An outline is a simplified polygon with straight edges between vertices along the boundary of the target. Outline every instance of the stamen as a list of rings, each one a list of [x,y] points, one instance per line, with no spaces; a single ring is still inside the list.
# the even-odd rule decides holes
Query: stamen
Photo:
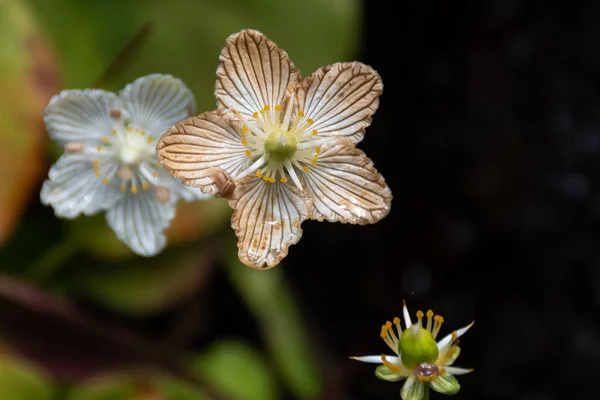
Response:
[[[316,146],[314,149],[316,154],[320,154],[321,151],[321,147],[320,146]]]
[[[99,168],[99,160],[97,160],[97,159],[93,161],[93,167],[95,171],[95,175],[98,177],[102,176]]]
[[[149,137],[147,139],[147,143],[150,144],[153,142],[153,138]]]
[[[318,158],[318,155],[315,155],[311,162],[311,164],[313,167],[316,166]]]
[[[302,118],[305,115],[303,111],[299,111],[298,113],[298,117]]]
[[[437,316],[434,316],[434,320],[432,334],[433,337],[436,338],[444,321],[443,317],[439,315],[435,315]]]
[[[291,117],[292,110],[295,97],[295,91],[290,97],[288,100],[287,108],[286,109],[283,122],[282,123],[281,128],[284,132],[289,130],[288,129]]]
[[[282,107],[281,109],[281,105],[276,105],[275,108],[276,111],[281,111]]]
[[[424,313],[420,310],[418,310],[416,314],[418,321],[418,325],[422,326],[422,319],[424,315]]]
[[[433,311],[432,310],[428,310],[426,314],[427,318],[427,321],[426,330],[432,332],[432,319],[434,315]]]
[[[287,177],[283,176],[285,177],[280,178],[280,182],[285,183],[288,181]]]
[[[82,152],[85,148],[83,144],[79,142],[67,142],[64,148],[67,153],[73,154]]]
[[[392,327],[392,323],[389,321],[387,321],[385,326],[393,342],[397,345],[399,339],[396,335]]]
[[[104,179],[103,177],[103,184],[107,185],[107,183],[108,185],[110,181],[109,179],[105,177]]]
[[[257,113],[259,112],[254,112],[252,115],[253,118],[257,119],[259,114]]]
[[[145,190],[147,190],[149,188],[149,184],[146,182],[145,181],[142,185],[142,189]]]
[[[263,173],[259,170],[256,171],[256,176],[259,178],[261,178],[263,174],[261,174]]]
[[[247,145],[248,143],[247,139],[244,137],[241,139],[241,143],[244,145]]]
[[[122,185],[120,188],[121,193],[122,192],[125,192],[126,191],[126,187]]]
[[[310,118],[308,118],[307,121],[308,124],[311,125],[314,123],[314,120]]]
[[[252,152],[250,150],[246,150],[245,152],[246,156],[250,157],[251,155],[252,157]]]
[[[102,151],[102,146],[100,145],[97,146],[97,151],[100,152]]]
[[[136,194],[138,190],[138,188],[134,186],[132,186],[130,190],[132,194]]]
[[[456,352],[458,348],[459,347],[455,344],[441,357],[440,357],[436,363],[436,364],[441,365],[446,365],[452,357]]]
[[[315,129],[313,129],[312,132],[312,134],[316,136],[318,133],[319,132]]]
[[[393,319],[393,323],[394,323],[399,334],[400,337],[402,333],[402,331],[400,323],[400,318],[396,317]]]
[[[159,203],[164,205],[168,203],[170,198],[170,189],[165,186],[156,186],[155,189],[155,196]]]
[[[116,135],[117,134],[117,130],[116,129],[112,129],[111,132],[112,135]]]
[[[263,155],[245,170],[241,172],[238,176],[233,179],[236,180],[240,179],[249,174],[253,172],[262,166],[267,162],[267,155]]]
[[[386,359],[386,355],[382,354],[381,356],[383,365],[384,365],[391,371],[397,374],[398,374],[401,372],[401,368],[398,366],[391,363]]]
[[[246,126],[244,126],[241,131],[242,134],[246,134],[249,130],[250,129]]]
[[[107,137],[103,137],[101,140],[102,142],[106,144],[107,143],[109,143],[109,138]]]
[[[248,123],[248,121],[238,112],[232,109],[232,111],[236,117],[238,117],[243,124],[247,127],[256,135],[260,137],[265,140],[269,137],[267,135],[259,129],[253,125]],[[256,111],[253,115],[254,119],[258,118],[258,114]]]

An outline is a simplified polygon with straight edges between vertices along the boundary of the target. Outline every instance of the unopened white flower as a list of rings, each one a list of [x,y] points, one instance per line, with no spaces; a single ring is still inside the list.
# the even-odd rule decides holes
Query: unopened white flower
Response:
[[[450,395],[455,394],[460,390],[460,386],[454,375],[461,375],[469,373],[473,369],[466,369],[452,366],[460,353],[457,339],[472,327],[473,323],[446,336],[436,343],[435,340],[444,321],[442,316],[436,315],[430,310],[424,314],[420,309],[417,313],[417,322],[413,325],[405,303],[403,310],[406,329],[402,331],[400,318],[394,318],[393,323],[389,321],[382,326],[380,336],[396,355],[375,355],[350,358],[363,362],[381,364],[375,371],[376,377],[388,381],[401,381],[407,379],[401,390],[401,396],[403,400],[418,400],[427,399],[429,388],[441,393]],[[426,317],[425,326],[422,318]]]
[[[57,216],[67,218],[74,218],[82,214],[91,215],[105,210],[107,221],[118,237],[136,253],[146,256],[154,255],[164,248],[166,240],[163,232],[174,216],[177,199],[193,200],[208,197],[198,190],[183,185],[164,170],[159,163],[155,152],[157,141],[162,133],[177,122],[194,114],[195,105],[193,95],[181,80],[168,75],[153,74],[138,79],[128,85],[118,94],[96,89],[76,90],[65,90],[52,98],[44,113],[44,119],[49,136],[64,147],[65,152],[51,168],[41,190],[41,202],[53,207]]]
[[[234,211],[232,225],[238,237],[239,257],[246,265],[256,268],[274,267],[287,255],[289,245],[299,242],[302,235],[301,223],[307,219],[360,224],[375,223],[387,215],[390,209],[392,197],[391,191],[368,157],[354,146],[363,139],[365,130],[378,106],[382,85],[379,75],[370,67],[357,62],[340,63],[320,68],[309,77],[303,78],[286,53],[264,35],[254,30],[244,30],[229,37],[221,54],[215,93],[219,108],[181,122],[172,128],[162,137],[157,149],[159,158],[168,170],[188,185],[201,188],[203,192],[227,198]]]

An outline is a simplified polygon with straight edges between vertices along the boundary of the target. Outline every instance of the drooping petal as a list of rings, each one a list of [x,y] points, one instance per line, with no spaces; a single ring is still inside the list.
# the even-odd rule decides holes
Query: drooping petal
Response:
[[[378,107],[383,87],[381,79],[377,72],[369,66],[356,62],[338,63],[320,68],[311,75],[302,81],[298,91],[298,111],[302,111],[306,120],[313,120],[309,128],[317,132],[316,138],[337,137],[344,137],[356,144],[363,139],[365,129],[371,124],[371,117]]]
[[[387,381],[395,382],[400,381],[406,378],[406,376],[400,375],[392,371],[387,367],[383,365],[381,365],[377,367],[375,371],[375,375],[380,379]]]
[[[169,201],[163,204],[158,201],[153,190],[148,189],[134,193],[127,193],[121,200],[108,210],[106,215],[107,221],[118,237],[137,254],[144,256],[152,256],[160,252],[166,246],[166,239],[163,231],[169,224],[175,214],[174,201]]]
[[[120,111],[122,107],[121,101],[115,94],[97,89],[88,89],[84,90],[65,90],[52,98],[44,112],[44,120],[49,137],[63,145],[69,142],[73,142],[85,144],[94,144],[110,134],[114,122],[110,115],[113,110]]]
[[[220,56],[220,63],[217,69],[217,80],[215,94],[220,108],[234,109],[250,120],[254,112],[259,112],[268,105],[272,110],[277,106],[283,106],[284,101],[291,93],[291,86],[298,82],[299,72],[285,52],[263,34],[254,30],[243,30],[228,37]]]
[[[423,400],[425,394],[425,390],[429,390],[428,389],[423,382],[418,380],[414,376],[410,376],[406,381],[401,390],[401,396],[402,400]]]
[[[454,376],[448,373],[447,374],[443,374],[433,380],[429,381],[431,388],[437,392],[448,395],[453,395],[457,393],[460,389],[460,385]]]
[[[152,137],[157,138],[173,125],[182,120],[195,115],[195,102],[192,92],[181,80],[170,75],[152,74],[137,79],[125,87],[120,93],[126,108],[130,115],[132,126],[143,130]]]
[[[456,367],[445,366],[444,368],[448,374],[457,375],[464,375],[473,372],[473,369],[462,368]]]
[[[378,364],[382,364],[382,356],[380,355],[368,355],[370,356],[350,357],[351,359],[363,362],[370,363]],[[400,358],[396,356],[386,355],[386,360],[392,363],[398,363]]]
[[[119,190],[119,185],[115,182],[109,182],[105,184],[102,178],[97,176],[94,168],[93,161],[89,156],[82,154],[63,154],[49,170],[49,179],[45,181],[40,192],[41,202],[46,205],[51,205],[54,209],[56,215],[65,218],[74,218],[82,214],[91,215],[110,207],[120,199],[122,195]]]
[[[247,149],[242,143],[243,136],[241,132],[215,112],[208,112],[181,122],[170,129],[161,138],[157,146],[157,155],[163,166],[173,175],[181,179],[184,184],[200,188],[203,192],[217,196],[221,195],[222,186],[218,181],[215,171],[222,170],[230,176],[234,177],[247,166],[252,158],[247,155]]]
[[[234,211],[232,218],[232,225],[238,238],[239,258],[245,264],[251,267],[261,269],[270,268],[278,264],[287,254],[289,246],[298,242],[302,235],[301,223],[307,218],[309,201],[293,184],[276,182],[271,183],[254,176],[249,176],[240,180],[229,202]]]
[[[473,326],[474,322],[473,322],[467,326],[462,328],[447,335],[437,343],[438,349],[440,353],[444,353],[448,351],[452,345],[454,341],[463,335]]]
[[[388,214],[391,206],[392,194],[383,177],[378,173],[370,159],[350,142],[343,139],[337,139],[324,145],[321,153],[315,166],[308,167],[308,172],[303,173],[307,188],[312,197],[313,205],[309,215],[311,219],[358,224],[371,224],[380,220]]]

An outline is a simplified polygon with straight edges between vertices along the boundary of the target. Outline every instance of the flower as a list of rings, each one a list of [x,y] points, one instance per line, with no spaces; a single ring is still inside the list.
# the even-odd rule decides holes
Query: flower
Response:
[[[182,179],[183,183],[200,188],[203,192],[226,198],[233,209],[232,224],[238,238],[239,258],[246,265],[256,268],[269,268],[278,264],[287,254],[289,246],[298,242],[302,235],[301,223],[307,219],[358,224],[372,224],[386,216],[390,209],[392,197],[391,191],[368,157],[355,146],[362,138],[378,105],[383,83],[373,68],[357,62],[339,63],[320,68],[309,77],[303,78],[286,53],[259,31],[244,30],[228,37],[220,56],[215,93],[219,109],[183,121],[172,128],[161,138],[157,147],[158,157],[169,172]]]
[[[175,213],[175,205],[178,199],[193,200],[208,197],[198,190],[183,185],[164,170],[158,162],[155,151],[157,140],[162,133],[175,123],[194,114],[195,105],[193,95],[181,80],[168,75],[153,74],[140,78],[129,84],[118,95],[99,89],[65,90],[51,99],[44,113],[44,119],[49,136],[64,147],[65,152],[50,169],[48,178],[41,188],[41,203],[53,206],[56,216],[66,218],[74,218],[82,214],[92,215],[105,210],[107,221],[119,239],[126,243],[134,252],[146,256],[155,255],[165,247],[166,241],[163,231],[169,224]]]
[[[417,324],[412,323],[405,303],[403,310],[406,328],[402,332],[400,319],[396,317],[392,322],[388,321],[382,326],[380,334],[384,341],[396,355],[379,355],[356,357],[350,357],[361,362],[383,364],[377,367],[375,373],[378,378],[388,381],[400,381],[406,379],[401,391],[402,400],[419,400],[428,397],[429,387],[438,392],[450,395],[455,394],[460,390],[460,386],[454,375],[460,375],[472,372],[472,369],[466,369],[451,366],[459,356],[458,338],[471,328],[473,322],[467,326],[451,333],[436,343],[435,340],[444,321],[443,316],[435,315],[430,309],[425,315],[420,309],[417,313]],[[427,317],[427,325],[423,326],[423,316]],[[396,328],[397,334],[394,330],[393,324]]]

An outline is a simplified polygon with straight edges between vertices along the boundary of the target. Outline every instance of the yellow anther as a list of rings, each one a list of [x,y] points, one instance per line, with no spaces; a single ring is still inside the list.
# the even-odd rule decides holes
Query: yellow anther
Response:
[[[263,175],[261,171],[259,170],[256,171],[256,176],[259,178],[261,178]]]
[[[146,135],[146,132],[142,130],[140,133],[143,137],[144,136]]]
[[[149,184],[146,182],[145,181],[142,185],[142,189],[145,190],[147,190],[149,188]]]
[[[270,177],[268,175],[264,175],[263,178],[263,180],[268,181],[270,180]]]
[[[281,105],[276,105],[275,108],[276,111],[281,111],[282,108]]]
[[[321,151],[321,147],[320,146],[316,146],[314,149],[316,154],[320,154]]]
[[[95,170],[95,174],[98,178],[99,176],[100,178],[101,174],[99,170]]]
[[[136,133],[141,131],[140,130],[139,128],[135,128],[134,130]]]
[[[126,191],[126,187],[125,186],[121,186],[120,189],[121,192],[125,192]]]
[[[131,128],[127,128],[126,132],[127,130],[127,133],[132,133],[133,131],[133,129]]]
[[[244,146],[245,145],[248,143],[246,138],[244,136],[241,140],[241,142]]]
[[[424,316],[424,315],[423,311],[419,310],[418,310],[416,314],[417,318],[423,318]]]
[[[446,369],[445,368],[441,368],[439,371],[440,375],[442,375],[446,373]]]
[[[245,152],[246,156],[250,157],[251,155],[252,157],[252,152],[250,150],[246,150]]]
[[[156,171],[152,171],[152,175],[153,177],[157,177],[158,176],[158,172]]]
[[[307,121],[309,125],[312,125],[314,123],[313,119],[309,118]]]
[[[310,171],[309,170],[309,168],[307,167],[303,167],[303,171],[306,172]]]
[[[249,130],[250,129],[246,126],[244,126],[241,131],[242,134],[246,134]]]
[[[162,167],[162,165],[159,160],[156,164],[158,167]]]
[[[393,320],[393,323],[396,325],[400,323],[400,319],[397,317],[396,316]]]
[[[303,111],[299,111],[298,113],[298,117],[304,117],[304,112]]]
[[[258,116],[258,112],[254,112],[252,115],[252,117],[256,119]]]
[[[147,143],[149,144],[153,142],[153,138],[149,137],[147,139]]]
[[[286,183],[288,181],[287,177],[283,177],[281,179],[280,177],[280,181],[283,183]]]
[[[102,151],[102,146],[100,145],[97,146],[97,150],[98,152]]]
[[[274,183],[276,182],[276,179],[274,177],[270,177],[269,182]]]
[[[118,132],[114,129],[112,129],[111,132],[111,134],[116,135],[117,133]]]
[[[312,134],[316,136],[318,133],[319,132],[315,129],[313,129],[312,132]]]
[[[138,190],[137,187],[132,187],[130,191],[132,192],[130,193],[136,194]]]
[[[318,158],[318,156],[316,156],[312,159],[311,163],[313,167],[316,166]]]
[[[264,110],[265,111],[270,111],[270,106],[269,105],[265,105]]]
[[[398,366],[391,363],[386,359],[386,355],[382,354],[381,356],[383,365],[384,365],[393,372],[397,374],[400,373],[401,369]]]
[[[428,310],[426,314],[426,315],[428,318],[432,318],[434,315],[433,311],[432,310]]]
[[[104,137],[100,140],[104,143],[108,143],[109,142],[109,138],[108,137]]]
[[[103,184],[107,185],[109,183],[109,179],[105,177],[103,180]]]

